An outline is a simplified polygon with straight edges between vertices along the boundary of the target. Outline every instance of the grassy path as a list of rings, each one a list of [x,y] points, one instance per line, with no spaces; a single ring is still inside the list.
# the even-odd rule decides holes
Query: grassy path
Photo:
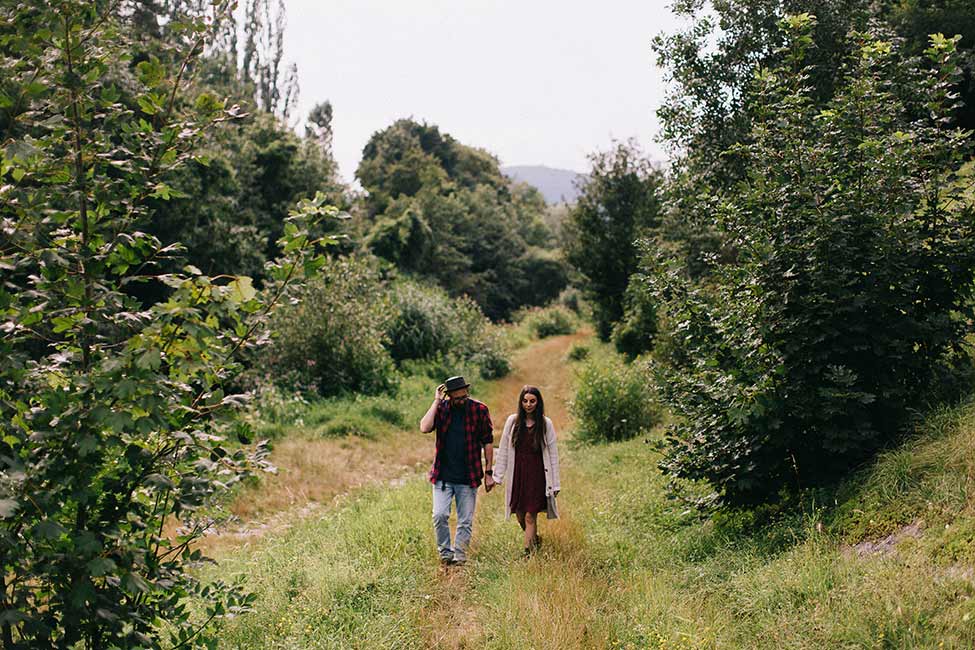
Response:
[[[255,612],[223,624],[220,647],[226,650],[423,649],[521,649],[814,650],[962,649],[975,647],[975,401],[926,420],[929,431],[913,443],[884,455],[860,483],[852,483],[833,509],[785,513],[770,525],[754,527],[745,516],[701,517],[665,496],[665,479],[656,468],[659,455],[641,439],[606,445],[573,445],[567,405],[575,375],[563,355],[586,333],[537,341],[522,350],[512,376],[474,392],[490,406],[497,425],[512,410],[523,383],[539,384],[560,434],[563,469],[560,520],[541,520],[542,551],[530,559],[521,558],[521,532],[514,520],[502,521],[503,492],[480,493],[470,562],[444,575],[439,571],[430,518],[430,486],[420,471],[395,484],[375,481],[294,520],[288,526],[221,551],[211,576],[230,580],[243,576],[258,596]],[[410,433],[382,445],[417,445],[409,453],[429,460],[433,441]],[[882,538],[892,531],[900,535],[878,552],[852,546],[857,540]]]
[[[464,570],[452,570],[441,578],[439,588],[451,597],[434,600],[421,610],[418,621],[426,647],[455,649],[480,647],[492,643],[502,643],[501,647],[509,647],[497,625],[512,612],[539,620],[533,627],[541,638],[559,642],[534,647],[579,647],[578,642],[588,624],[578,615],[584,610],[575,603],[558,603],[558,596],[566,593],[567,582],[577,583],[588,580],[579,562],[580,535],[579,526],[572,513],[571,489],[561,497],[563,517],[550,523],[542,518],[541,530],[546,546],[558,549],[528,561],[520,561],[521,531],[514,519],[502,521],[504,491],[499,490],[489,495],[480,491],[472,551],[473,561]],[[566,454],[564,442],[572,424],[567,404],[573,393],[572,375],[563,358],[570,346],[588,338],[589,332],[545,339],[525,349],[515,360],[513,373],[493,386],[484,398],[493,415],[498,443],[502,424],[509,413],[514,412],[521,388],[528,383],[539,387],[545,400],[546,411],[562,438],[563,475],[573,476],[571,456]],[[492,603],[510,603],[510,612],[494,607]],[[557,574],[550,574],[553,566],[558,566]],[[491,594],[481,593],[490,588]],[[554,615],[542,616],[543,611]]]

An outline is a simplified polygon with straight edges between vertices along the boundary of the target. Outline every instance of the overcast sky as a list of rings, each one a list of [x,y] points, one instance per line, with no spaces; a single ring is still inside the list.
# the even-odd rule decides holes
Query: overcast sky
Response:
[[[334,106],[334,149],[344,179],[351,181],[367,138],[399,118],[410,117],[436,125],[463,143],[490,150],[506,165],[540,164],[579,171],[587,171],[587,153],[607,148],[613,139],[636,137],[652,158],[663,160],[662,148],[652,140],[658,130],[655,112],[665,91],[649,45],[654,34],[675,29],[677,22],[668,9],[669,0],[287,0],[286,58],[298,64],[300,85],[299,114],[303,118],[315,103],[328,99]]]

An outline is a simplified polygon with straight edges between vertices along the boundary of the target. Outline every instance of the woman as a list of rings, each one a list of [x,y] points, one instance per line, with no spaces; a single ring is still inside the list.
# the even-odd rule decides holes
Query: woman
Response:
[[[505,519],[514,511],[524,534],[524,554],[529,555],[541,544],[537,532],[537,513],[545,511],[548,519],[558,518],[556,498],[560,490],[559,464],[555,430],[552,421],[544,415],[544,402],[538,387],[525,385],[520,392],[518,411],[508,417],[505,423],[493,470],[493,481],[505,484]]]

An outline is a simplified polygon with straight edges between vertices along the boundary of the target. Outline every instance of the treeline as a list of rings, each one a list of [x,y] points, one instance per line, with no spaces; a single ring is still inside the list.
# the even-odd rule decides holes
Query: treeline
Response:
[[[975,16],[969,3],[771,2],[746,0],[711,5],[703,14],[699,2],[678,5],[691,22],[684,32],[656,37],[653,48],[671,83],[671,94],[658,113],[674,155],[666,171],[652,168],[630,142],[594,157],[591,179],[569,217],[567,253],[593,305],[598,332],[631,358],[645,353],[660,395],[674,415],[661,468],[677,482],[703,502],[742,507],[771,502],[833,482],[903,435],[917,408],[970,387],[972,363],[966,343],[972,324],[975,194],[972,189]]]

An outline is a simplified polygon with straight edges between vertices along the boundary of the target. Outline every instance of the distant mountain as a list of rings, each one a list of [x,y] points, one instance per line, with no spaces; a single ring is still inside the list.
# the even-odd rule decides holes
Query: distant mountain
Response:
[[[586,175],[574,171],[540,166],[506,166],[501,168],[502,173],[515,181],[527,183],[539,189],[548,204],[564,203],[574,203],[579,194],[575,182],[584,180]]]

